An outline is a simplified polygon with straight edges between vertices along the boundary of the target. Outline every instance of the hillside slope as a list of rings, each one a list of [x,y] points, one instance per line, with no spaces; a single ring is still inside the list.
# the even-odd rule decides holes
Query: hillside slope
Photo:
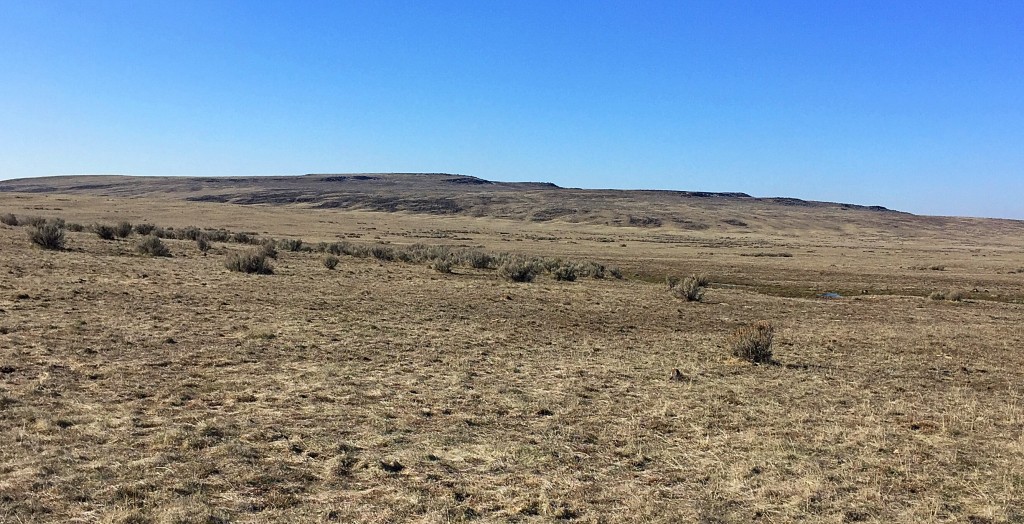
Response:
[[[965,241],[982,236],[1001,237],[1024,234],[1024,221],[919,216],[875,206],[808,201],[791,198],[755,198],[743,193],[723,193],[641,190],[602,190],[563,188],[550,183],[516,183],[494,182],[468,176],[445,174],[367,173],[363,174],[314,174],[302,176],[248,177],[181,177],[63,176],[0,181],[0,192],[60,193],[97,196],[154,198],[247,205],[262,205],[498,218],[534,222],[560,221],[569,223],[716,232],[761,232],[779,234],[866,232],[892,238],[905,238],[949,234],[961,235]]]

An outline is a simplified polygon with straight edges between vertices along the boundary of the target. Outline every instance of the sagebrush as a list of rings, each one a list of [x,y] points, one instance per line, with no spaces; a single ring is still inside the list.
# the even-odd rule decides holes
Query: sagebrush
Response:
[[[28,231],[28,236],[31,242],[36,245],[45,249],[56,250],[63,249],[65,244],[65,236],[62,224],[55,222],[46,222],[41,225],[31,226]]]
[[[774,335],[774,327],[770,322],[762,320],[736,330],[732,335],[729,342],[733,355],[739,358],[755,363],[771,363],[773,358],[772,346]]]
[[[691,275],[679,281],[679,279],[669,280],[669,285],[673,295],[688,302],[703,300],[704,294],[704,289],[708,282],[706,277],[699,275]]]
[[[160,238],[150,234],[140,239],[136,245],[136,249],[139,253],[151,256],[162,257],[170,257],[171,255],[169,248],[163,242]]]
[[[266,255],[259,251],[250,251],[245,253],[234,253],[230,255],[225,262],[225,266],[230,270],[252,274],[274,274],[273,266]]]

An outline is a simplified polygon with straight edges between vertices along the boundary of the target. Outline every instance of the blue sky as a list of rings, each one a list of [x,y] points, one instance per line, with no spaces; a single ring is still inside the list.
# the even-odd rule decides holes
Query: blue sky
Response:
[[[925,214],[1024,217],[1024,1],[648,2],[625,1],[291,2],[0,0],[0,178],[86,173],[153,175],[245,175],[396,171],[452,172],[505,181],[551,181],[563,186],[730,191],[879,205]]]

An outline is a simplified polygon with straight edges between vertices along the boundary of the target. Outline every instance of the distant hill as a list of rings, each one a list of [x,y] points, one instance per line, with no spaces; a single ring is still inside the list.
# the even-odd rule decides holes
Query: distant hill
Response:
[[[544,182],[494,182],[470,176],[439,173],[359,173],[355,174],[312,174],[299,176],[245,177],[190,177],[60,176],[0,181],[0,192],[35,192],[145,198],[150,197],[243,205],[264,205],[486,217],[535,222],[557,221],[629,227],[658,228],[704,231],[832,232],[872,230],[895,236],[914,236],[914,232],[954,230],[961,234],[999,229],[1001,233],[1024,232],[1024,221],[919,216],[875,206],[809,201],[791,198],[757,198],[738,192],[721,193],[655,190],[619,190],[563,188]]]

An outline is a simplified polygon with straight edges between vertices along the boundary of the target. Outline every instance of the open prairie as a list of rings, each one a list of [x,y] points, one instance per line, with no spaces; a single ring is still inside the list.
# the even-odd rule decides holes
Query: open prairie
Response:
[[[562,189],[542,184],[500,184],[446,175],[336,175],[264,179],[69,177],[0,182],[0,214],[65,220],[64,249],[42,249],[28,240],[32,225],[0,226],[0,522],[835,522],[1024,523],[1024,222],[916,216],[877,208],[720,194]],[[755,365],[732,355],[732,333],[762,319],[774,325],[773,361]],[[157,225],[169,257],[140,254],[141,234],[102,240],[91,226],[124,222]],[[272,275],[230,271],[224,262],[270,238],[278,240]],[[532,282],[511,282],[495,264],[467,264],[469,253],[534,262],[538,274]],[[706,275],[704,299],[686,302],[669,291],[665,278]],[[561,267],[574,269],[575,281],[554,278]],[[334,270],[323,264],[331,250],[338,252]],[[203,252],[195,237],[211,238]]]

